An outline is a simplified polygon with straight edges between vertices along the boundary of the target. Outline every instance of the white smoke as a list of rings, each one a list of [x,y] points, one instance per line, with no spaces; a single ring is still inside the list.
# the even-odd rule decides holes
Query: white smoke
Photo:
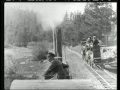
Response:
[[[38,14],[38,19],[40,19],[40,21],[44,30],[46,30],[50,28],[55,29],[57,25],[59,25],[63,20],[64,14],[59,17],[51,17],[50,19],[50,16],[40,14],[39,16]],[[56,14],[56,16],[57,16],[57,15]]]
[[[5,9],[6,7],[10,8],[11,7],[17,9],[17,8],[19,9],[30,10],[35,11],[38,15],[37,14],[38,20],[41,20],[42,21],[42,25],[44,29],[48,29],[46,28],[50,27],[54,29],[56,26],[56,25],[60,24],[63,19],[64,15],[65,15],[66,11],[69,12],[76,12],[78,11],[82,13],[84,12],[84,8],[87,3],[71,3],[67,2],[69,3],[5,3]],[[116,3],[112,3],[113,9],[116,10]]]
[[[66,11],[69,12],[73,12],[78,10],[83,11],[84,9],[85,3],[5,3],[5,7],[9,7],[7,8],[11,7],[16,9],[19,8],[17,9],[30,10],[35,11],[37,14],[38,21],[39,19],[41,23],[42,21],[42,25],[44,29],[46,29],[50,27],[54,29],[57,25],[61,23],[66,12]]]

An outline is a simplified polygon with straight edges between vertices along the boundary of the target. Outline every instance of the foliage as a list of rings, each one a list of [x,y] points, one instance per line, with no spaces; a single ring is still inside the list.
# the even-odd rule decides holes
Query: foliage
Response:
[[[4,66],[5,64],[4,69],[4,87],[5,89],[9,89],[12,81],[15,79],[21,79],[22,77],[22,75],[17,74],[16,64],[16,60],[14,59],[12,55],[8,55],[8,53],[5,57],[4,61],[5,60]]]
[[[29,42],[36,42],[45,40],[52,41],[52,31],[51,29],[46,31],[44,31],[41,24],[40,17],[39,18],[39,23],[37,19],[38,19],[38,18],[36,13],[32,11],[22,10],[18,9],[18,10],[13,9],[9,11],[7,10],[5,10],[5,26],[4,24],[5,30],[5,34],[4,32],[5,39],[4,43],[7,44],[9,44],[17,46],[22,46],[26,47]]]
[[[5,74],[9,74],[10,75],[16,72],[15,63],[16,63],[12,55],[7,54],[6,56],[5,54],[5,64],[4,64],[5,66],[4,71],[5,69]]]
[[[79,12],[74,14],[72,13],[71,12],[69,16],[67,12],[62,23],[61,22],[61,26],[63,31],[63,43],[67,43],[66,42],[71,44],[71,45],[75,44],[75,45],[79,44],[79,43],[83,38],[87,38],[86,39],[90,36],[96,35],[99,39],[102,39],[102,33],[106,34],[110,32],[111,30],[111,22],[116,23],[117,21],[117,17],[116,13],[112,10],[111,5],[110,3],[102,2],[100,2],[96,3],[88,3],[85,8],[85,10],[83,14],[79,13]]]
[[[46,56],[49,49],[51,49],[51,43],[50,43],[46,41],[41,41],[43,42],[37,42],[35,46],[34,45],[32,53],[34,58],[33,59],[33,60],[38,61],[43,61],[41,60],[46,59]]]

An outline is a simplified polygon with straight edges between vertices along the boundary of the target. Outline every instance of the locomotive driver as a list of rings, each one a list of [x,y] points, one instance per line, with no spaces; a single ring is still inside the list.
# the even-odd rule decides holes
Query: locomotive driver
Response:
[[[68,74],[65,70],[64,68],[68,68],[68,65],[64,64],[59,60],[57,60],[53,57],[55,57],[55,54],[51,52],[48,52],[48,53],[47,57],[49,61],[51,64],[47,71],[46,71],[44,75],[45,79],[50,79],[54,77],[56,73],[57,75],[57,79],[67,79],[68,78],[66,74]]]

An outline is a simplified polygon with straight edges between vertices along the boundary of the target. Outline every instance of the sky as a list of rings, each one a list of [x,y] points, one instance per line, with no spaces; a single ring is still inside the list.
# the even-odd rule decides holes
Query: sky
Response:
[[[70,3],[72,2],[64,3],[56,3],[58,2],[50,3],[44,3],[46,2],[38,3],[39,2],[35,3],[21,3],[23,2],[19,3],[14,3],[10,2],[12,3],[5,3],[5,8],[13,8],[17,9],[17,8],[25,10],[32,10],[38,14],[38,18],[40,16],[42,20],[42,23],[45,27],[43,28],[46,29],[44,28],[48,26],[52,26],[50,27],[55,28],[56,24],[57,25],[62,21],[65,14],[66,12],[70,13],[68,12],[76,12],[78,11],[82,13],[84,12],[84,10],[86,3],[81,2],[79,3]],[[116,3],[112,3],[113,10],[116,11]]]

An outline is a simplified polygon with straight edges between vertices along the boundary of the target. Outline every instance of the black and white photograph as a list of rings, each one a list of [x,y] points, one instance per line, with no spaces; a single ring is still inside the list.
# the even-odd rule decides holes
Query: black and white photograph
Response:
[[[35,90],[52,89],[50,90],[57,89],[71,89],[86,90],[90,89],[93,90],[101,89],[105,90],[108,89],[112,89],[117,90],[117,2],[58,2],[5,2],[4,5],[4,90]]]

